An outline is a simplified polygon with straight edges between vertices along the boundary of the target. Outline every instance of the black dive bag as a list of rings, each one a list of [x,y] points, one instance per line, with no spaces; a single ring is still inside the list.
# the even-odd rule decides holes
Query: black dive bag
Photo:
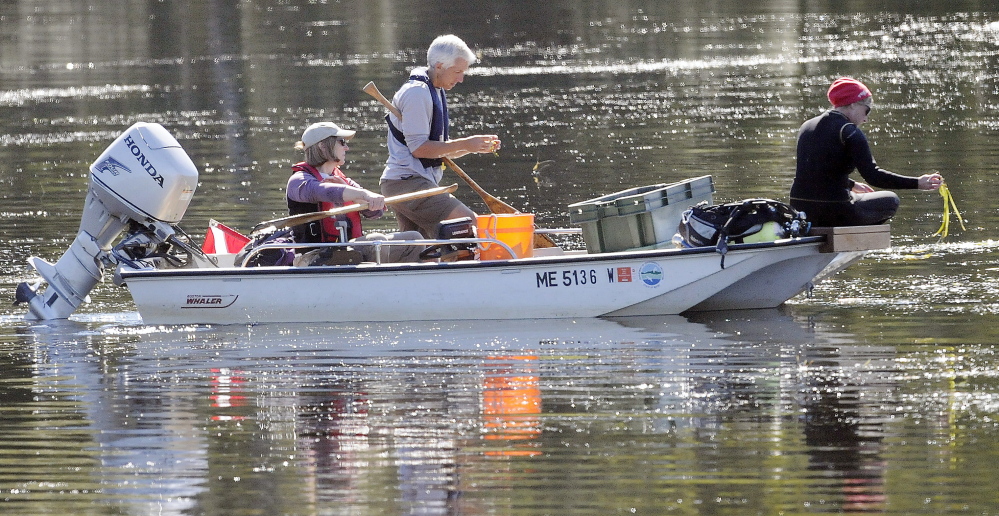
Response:
[[[692,247],[715,246],[718,253],[722,255],[721,265],[724,269],[724,259],[729,243],[743,243],[761,231],[770,223],[774,239],[798,237],[806,235],[810,226],[805,219],[805,214],[782,202],[770,199],[755,198],[719,205],[709,205],[702,203],[692,207],[684,212],[678,227],[678,232],[686,246]]]

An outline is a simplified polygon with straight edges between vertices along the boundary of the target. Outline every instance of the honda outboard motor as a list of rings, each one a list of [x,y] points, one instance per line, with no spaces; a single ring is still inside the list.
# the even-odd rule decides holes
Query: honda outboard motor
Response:
[[[174,137],[158,123],[136,123],[117,138],[91,166],[88,190],[78,234],[70,247],[54,265],[38,257],[30,257],[28,262],[49,286],[40,293],[41,282],[33,284],[20,283],[16,291],[16,303],[27,302],[29,307],[28,319],[41,320],[66,318],[87,299],[90,291],[102,279],[105,266],[126,262],[130,263],[152,255],[150,251],[165,243],[181,247],[188,253],[206,259],[200,250],[175,237],[179,229],[175,225],[183,218],[197,186],[198,170]],[[127,230],[126,243],[112,249],[111,243]]]

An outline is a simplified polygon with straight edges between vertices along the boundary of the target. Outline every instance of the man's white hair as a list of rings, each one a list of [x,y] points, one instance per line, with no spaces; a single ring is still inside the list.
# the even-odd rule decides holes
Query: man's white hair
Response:
[[[457,36],[452,34],[438,36],[431,44],[427,52],[428,66],[433,69],[436,64],[440,63],[446,68],[453,66],[458,58],[464,58],[470,66],[476,61],[476,57],[473,51],[468,47],[466,43]]]

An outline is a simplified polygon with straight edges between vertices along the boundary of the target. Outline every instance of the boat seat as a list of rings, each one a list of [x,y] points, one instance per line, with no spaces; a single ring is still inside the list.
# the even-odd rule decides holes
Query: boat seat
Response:
[[[810,228],[809,235],[826,235],[826,241],[820,248],[820,252],[828,253],[835,252],[866,251],[891,247],[890,224],[882,224],[880,225],[821,227],[814,226]]]

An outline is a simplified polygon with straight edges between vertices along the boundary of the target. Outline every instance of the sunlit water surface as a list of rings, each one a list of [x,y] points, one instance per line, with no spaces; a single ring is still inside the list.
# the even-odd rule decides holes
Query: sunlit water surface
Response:
[[[892,224],[893,244],[777,310],[615,320],[487,322],[366,325],[144,326],[125,290],[103,282],[69,322],[26,323],[23,307],[5,307],[0,314],[0,507],[3,514],[756,514],[845,512],[994,514],[998,391],[996,345],[999,280],[995,165],[999,160],[999,12],[987,1],[882,2],[875,8],[795,2],[645,2],[559,1],[518,5],[449,4],[447,17],[427,3],[202,1],[189,6],[123,0],[80,9],[77,3],[47,0],[0,5],[0,179],[2,183],[0,292],[11,301],[16,284],[34,277],[24,259],[34,254],[54,261],[75,237],[89,165],[123,129],[138,120],[159,122],[176,135],[199,168],[201,183],[182,226],[199,239],[210,217],[244,230],[285,212],[283,189],[301,129],[326,118],[356,129],[346,172],[373,189],[385,157],[383,109],[359,90],[371,79],[389,94],[421,60],[430,35],[455,31],[475,46],[482,60],[451,94],[454,134],[494,131],[505,141],[499,156],[466,156],[460,163],[484,188],[553,227],[569,227],[566,205],[618,190],[712,174],[719,202],[761,196],[784,199],[793,177],[795,130],[824,107],[824,90],[836,75],[855,75],[874,88],[877,102],[866,130],[882,167],[914,176],[934,169],[944,174],[967,223],[944,239],[931,236],[941,224],[942,204],[938,195],[902,191],[903,207]],[[463,187],[458,196],[485,212],[474,193]],[[489,295],[470,285],[464,297]],[[367,227],[391,228],[391,217]]]

